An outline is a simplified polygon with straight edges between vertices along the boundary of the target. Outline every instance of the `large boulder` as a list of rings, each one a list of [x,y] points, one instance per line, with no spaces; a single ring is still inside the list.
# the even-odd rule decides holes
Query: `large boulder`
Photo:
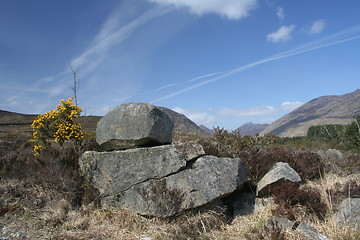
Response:
[[[338,207],[338,210],[335,215],[335,221],[337,225],[350,225],[356,227],[360,227],[360,198],[348,198],[342,201]]]
[[[297,172],[286,163],[282,162],[279,162],[274,165],[270,171],[266,173],[262,179],[258,182],[257,187],[256,194],[258,195],[263,193],[268,187],[273,185],[282,181],[301,182],[301,179]]]
[[[114,108],[98,122],[96,132],[97,136],[96,139],[99,144],[105,150],[118,150],[132,148],[140,146],[153,146],[167,144],[171,143],[172,138],[173,122],[169,116],[159,108],[150,104],[142,103],[131,103],[129,104],[124,104]]]
[[[110,207],[123,206],[139,214],[144,215],[167,217],[174,215],[184,210],[199,207],[229,195],[238,189],[242,188],[243,184],[247,179],[244,166],[240,159],[220,158],[212,156],[205,156],[198,159],[190,166],[183,170],[159,179],[152,179],[134,185],[130,188],[101,199],[101,203],[103,207]]]
[[[152,179],[158,179],[177,172],[182,169],[186,168],[188,162],[205,154],[201,145],[194,143],[186,143],[176,145],[167,145],[148,148],[143,148],[131,149],[120,151],[103,152],[89,151],[85,152],[81,157],[79,161],[80,169],[85,177],[86,181],[93,186],[98,189],[102,196],[113,195],[126,190],[139,183]]]

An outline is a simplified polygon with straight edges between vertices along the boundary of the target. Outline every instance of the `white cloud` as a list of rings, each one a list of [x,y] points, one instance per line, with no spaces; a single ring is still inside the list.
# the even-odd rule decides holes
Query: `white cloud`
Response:
[[[299,107],[305,103],[297,101],[292,102],[288,101],[286,101],[281,104],[281,110],[289,112]]]
[[[277,10],[276,14],[280,20],[283,20],[285,16],[284,9],[282,7],[278,7]]]
[[[322,32],[324,30],[326,26],[326,24],[324,20],[318,20],[314,22],[311,27],[309,31],[310,34],[318,34]]]
[[[291,34],[295,28],[295,25],[292,25],[288,26],[283,26],[278,29],[278,30],[267,35],[267,41],[275,43],[282,41],[284,42],[290,40],[291,38]]]
[[[12,96],[10,97],[6,99],[5,98],[5,102],[0,104],[1,107],[11,107],[19,104],[19,96]]]
[[[215,116],[209,114],[209,113],[193,110],[185,109],[178,107],[176,107],[172,109],[174,111],[180,113],[184,115],[194,122],[198,125],[212,126],[216,121],[216,120]]]
[[[251,108],[235,109],[226,108],[226,107],[222,108],[218,113],[219,115],[224,117],[228,116],[237,117],[248,117],[263,116],[275,114],[280,112],[281,111],[289,112],[293,110],[302,105],[303,105],[303,102],[296,101],[292,102],[288,101],[284,101],[281,105],[277,107],[269,106],[260,106]]]
[[[155,2],[159,4],[166,5],[172,5],[178,8],[183,7],[187,8],[191,12],[199,16],[205,14],[210,13],[214,13],[228,18],[229,19],[240,19],[245,17],[249,15],[250,10],[254,9],[257,5],[257,0],[149,0]]]
[[[260,106],[258,107],[251,108],[245,109],[234,109],[224,108],[219,111],[219,115],[224,116],[229,116],[244,117],[261,116],[266,115],[270,115],[276,113],[277,111],[274,107],[270,106]]]

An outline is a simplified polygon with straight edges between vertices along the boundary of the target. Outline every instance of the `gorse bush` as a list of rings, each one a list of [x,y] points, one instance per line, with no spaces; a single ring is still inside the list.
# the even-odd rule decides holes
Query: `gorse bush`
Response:
[[[82,111],[80,107],[73,105],[72,100],[74,98],[69,98],[67,101],[61,100],[59,105],[55,109],[50,111],[45,114],[42,114],[37,117],[32,124],[32,127],[34,131],[33,136],[36,143],[34,147],[34,152],[35,156],[39,155],[40,151],[48,145],[48,140],[54,140],[59,143],[62,147],[64,142],[68,140],[73,140],[77,142],[84,138],[84,133],[81,128],[81,126],[76,120],[80,115]]]

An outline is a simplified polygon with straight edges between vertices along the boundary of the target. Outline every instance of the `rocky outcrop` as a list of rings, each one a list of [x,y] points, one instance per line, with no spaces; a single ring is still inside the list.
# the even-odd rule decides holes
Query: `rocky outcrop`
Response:
[[[187,209],[195,208],[212,203],[217,202],[242,188],[247,179],[245,168],[241,160],[237,158],[220,158],[213,156],[204,156],[204,151],[201,145],[194,143],[188,143],[168,145],[163,144],[171,142],[171,130],[173,125],[170,118],[158,108],[148,104],[126,104],[118,107],[109,112],[98,124],[97,133],[97,140],[104,149],[113,151],[103,152],[88,151],[84,153],[79,160],[79,165],[87,183],[99,191],[99,202],[104,207],[115,207],[122,206],[142,215],[166,217],[172,216]]]
[[[118,150],[132,148],[140,146],[153,146],[171,143],[172,139],[173,122],[169,116],[159,108],[150,104],[142,103],[132,103],[121,105],[113,109],[98,122],[96,132],[96,139],[100,146],[105,150]]]
[[[286,163],[280,162],[279,162],[274,165],[270,171],[266,173],[264,177],[258,182],[256,194],[260,195],[270,186],[282,181],[301,182],[301,179],[297,172],[293,169]]]

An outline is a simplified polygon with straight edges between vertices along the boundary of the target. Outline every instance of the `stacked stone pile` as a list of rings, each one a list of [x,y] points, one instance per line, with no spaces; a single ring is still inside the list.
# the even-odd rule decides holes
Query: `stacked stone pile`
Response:
[[[159,108],[150,104],[138,103],[131,103],[119,106],[112,110],[99,121],[97,128],[97,141],[106,152],[89,151],[84,153],[80,159],[80,168],[88,183],[97,189],[100,194],[99,198],[102,207],[113,207],[120,206],[125,207],[143,215],[168,217],[187,209],[199,207],[223,198],[241,188],[247,179],[244,166],[239,158],[220,158],[213,156],[205,156],[202,146],[196,143],[171,144],[173,123],[168,115]]]

